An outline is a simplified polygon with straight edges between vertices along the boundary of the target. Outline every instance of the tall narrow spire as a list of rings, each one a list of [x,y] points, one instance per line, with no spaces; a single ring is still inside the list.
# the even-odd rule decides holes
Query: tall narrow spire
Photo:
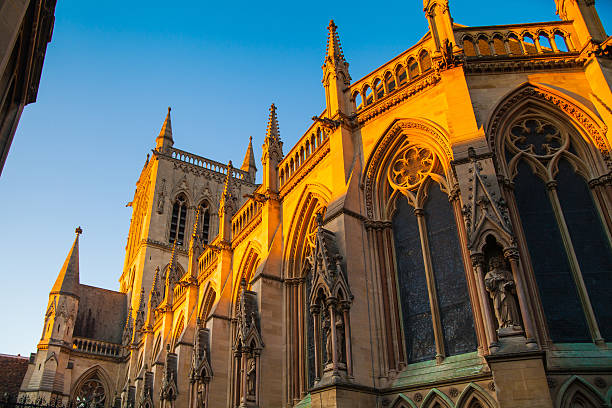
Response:
[[[233,207],[233,182],[234,184],[233,175],[233,167],[231,159],[227,166],[227,172],[223,190],[220,201],[220,207],[219,211],[224,213],[233,212],[234,208]]]
[[[79,227],[75,230],[76,236],[70,251],[54,284],[50,293],[53,294],[65,294],[78,296],[79,290],[79,237],[83,230]]]
[[[265,166],[268,160],[273,156],[277,163],[281,161],[283,157],[282,148],[283,144],[280,138],[279,128],[276,110],[277,109],[274,103],[272,103],[270,108],[270,110],[266,133],[265,142],[263,146],[262,163]]]
[[[235,205],[235,199],[233,191],[234,180],[233,175],[234,170],[231,161],[228,161],[226,179],[225,181],[219,204],[219,236],[222,240],[227,242],[231,240],[231,219],[236,210]]]
[[[283,144],[280,137],[276,108],[275,104],[271,104],[265,139],[262,149],[263,181],[264,191],[271,190],[269,191],[278,192],[278,165],[283,158],[283,154],[282,150]]]
[[[332,19],[328,26],[328,37],[326,53],[326,64],[328,60],[330,60],[336,63],[343,63],[348,65],[345,59],[342,48],[340,42],[339,36],[337,32],[337,27]]]
[[[322,82],[324,85],[326,93],[326,117],[333,118],[339,113],[347,116],[351,114],[352,109],[347,90],[350,84],[351,78],[348,69],[349,65],[344,56],[336,26],[332,19],[328,26],[328,36],[326,53],[323,66],[323,77]]]
[[[168,107],[168,111],[160,132],[156,140],[156,146],[158,150],[162,150],[167,147],[173,147],[173,140],[171,120],[171,107]]]
[[[249,136],[249,142],[246,153],[244,158],[243,163],[240,169],[244,171],[249,173],[249,178],[252,183],[256,182],[255,181],[255,175],[257,170],[255,160],[252,143],[252,136]]]
[[[269,110],[270,111],[269,116],[266,133],[266,140],[269,139],[280,140],[280,135],[278,122],[276,110],[277,108],[273,102]]]

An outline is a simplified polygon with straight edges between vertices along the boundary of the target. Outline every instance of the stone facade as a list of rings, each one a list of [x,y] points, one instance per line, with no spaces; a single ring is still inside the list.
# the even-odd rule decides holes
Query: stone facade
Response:
[[[592,0],[556,0],[559,22],[473,27],[453,24],[447,0],[424,0],[424,10],[430,29],[419,42],[361,79],[352,81],[335,24],[330,22],[322,75],[327,105],[296,144],[284,153],[275,105],[271,106],[262,154],[262,184],[255,184],[256,167],[251,141],[240,169],[174,148],[170,110],[137,182],[120,293],[80,285],[78,270],[78,235],[50,296],[42,339],[20,391],[31,398],[76,400],[102,407],[447,407],[596,407],[612,405],[612,305],[609,294],[612,289],[612,188],[609,127],[612,123],[612,39],[606,36]]]
[[[9,151],[22,112],[25,106],[36,101],[47,45],[51,40],[54,25],[56,0],[5,0],[0,3],[0,173],[1,173]]]

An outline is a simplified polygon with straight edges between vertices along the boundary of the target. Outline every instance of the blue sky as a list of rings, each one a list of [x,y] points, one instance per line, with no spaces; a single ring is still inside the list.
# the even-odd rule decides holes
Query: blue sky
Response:
[[[420,1],[354,2],[348,3],[317,1],[297,3],[284,1],[178,2],[182,5],[169,8],[167,1],[106,1],[58,0],[53,38],[47,50],[37,102],[25,108],[0,181],[0,250],[4,292],[0,299],[0,326],[9,333],[0,337],[0,353],[25,355],[36,350],[49,291],[73,241],[75,226],[83,226],[80,249],[80,282],[117,290],[132,209],[124,206],[132,200],[136,180],[162,124],[167,106],[171,105],[175,146],[219,161],[241,163],[249,138],[252,134],[258,164],[270,105],[273,101],[278,107],[281,134],[287,151],[310,125],[310,117],[324,110],[324,92],[320,81],[328,20],[334,18],[354,81],[414,44],[428,30]],[[451,0],[451,11],[456,23],[474,26],[556,20],[554,0],[519,0],[504,2]],[[599,0],[597,7],[608,33],[612,32],[612,2]]]

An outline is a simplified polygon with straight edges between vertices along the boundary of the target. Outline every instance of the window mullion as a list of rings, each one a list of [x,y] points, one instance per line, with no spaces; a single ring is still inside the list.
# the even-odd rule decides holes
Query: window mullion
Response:
[[[417,218],[419,229],[420,238],[427,284],[433,326],[436,351],[436,360],[441,363],[445,356],[445,351],[443,339],[443,333],[441,321],[441,317],[435,284],[434,272],[432,264],[426,223],[424,210],[416,207],[414,211]]]
[[[591,336],[596,344],[603,344],[603,339],[601,335],[582,275],[578,261],[560,203],[557,193],[557,181],[548,181],[547,186],[548,194],[550,199],[560,232],[569,262],[572,276],[575,282],[578,293],[587,322]]]

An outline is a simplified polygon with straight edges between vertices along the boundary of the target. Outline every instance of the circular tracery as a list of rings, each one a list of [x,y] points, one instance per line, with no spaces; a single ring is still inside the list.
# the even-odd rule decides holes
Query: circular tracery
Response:
[[[388,171],[388,179],[393,189],[404,190],[410,190],[419,186],[433,170],[434,162],[434,158],[433,154],[430,150],[417,146],[412,145],[403,149],[397,154]]]
[[[542,119],[528,118],[517,121],[510,129],[508,137],[508,142],[511,148],[515,153],[519,152],[523,152],[538,158],[543,159],[551,157],[561,150],[567,147],[568,139],[567,135],[559,130],[556,126],[549,122]]]
[[[106,399],[106,395],[104,386],[98,377],[94,376],[83,383],[76,392],[75,402],[77,408],[104,407]]]

